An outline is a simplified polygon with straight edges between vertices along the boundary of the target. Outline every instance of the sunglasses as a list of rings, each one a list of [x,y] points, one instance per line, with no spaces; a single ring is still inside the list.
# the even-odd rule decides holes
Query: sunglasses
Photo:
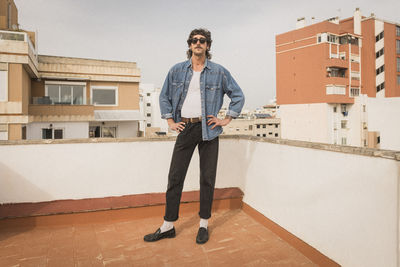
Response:
[[[196,39],[198,38],[194,38],[189,40],[192,44],[197,44],[197,43],[199,40],[200,44],[204,44],[206,41],[206,39],[204,38]]]

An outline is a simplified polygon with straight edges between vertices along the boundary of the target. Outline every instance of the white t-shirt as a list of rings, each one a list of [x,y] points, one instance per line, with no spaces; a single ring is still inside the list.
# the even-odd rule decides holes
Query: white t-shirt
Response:
[[[185,100],[182,107],[181,113],[181,117],[188,118],[200,117],[201,115],[201,104],[200,83],[200,79],[201,71],[197,72],[198,71],[193,71],[193,75],[191,80]]]

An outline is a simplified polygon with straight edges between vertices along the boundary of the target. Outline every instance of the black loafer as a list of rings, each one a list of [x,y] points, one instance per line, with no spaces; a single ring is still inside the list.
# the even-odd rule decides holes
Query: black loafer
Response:
[[[149,234],[144,236],[144,241],[149,242],[154,242],[160,240],[164,238],[174,238],[176,235],[174,226],[172,229],[162,233],[161,232],[160,228],[154,233]]]
[[[203,244],[207,242],[209,238],[208,231],[209,230],[203,227],[200,227],[196,238],[196,243],[199,244]]]

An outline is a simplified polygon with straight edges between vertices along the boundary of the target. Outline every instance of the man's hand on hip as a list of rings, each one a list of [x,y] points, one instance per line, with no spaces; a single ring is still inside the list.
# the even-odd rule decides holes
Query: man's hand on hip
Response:
[[[168,125],[170,129],[179,133],[185,128],[185,124],[186,123],[182,122],[175,123],[173,119],[168,119]]]
[[[209,125],[215,124],[210,128],[213,129],[217,126],[225,126],[229,124],[232,119],[232,117],[228,116],[224,119],[222,119],[222,120],[212,115],[208,115],[207,117],[209,118],[207,122],[208,126]]]

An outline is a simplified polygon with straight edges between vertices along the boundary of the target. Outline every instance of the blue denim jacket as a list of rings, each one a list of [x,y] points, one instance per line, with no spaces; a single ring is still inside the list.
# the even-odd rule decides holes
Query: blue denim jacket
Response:
[[[241,89],[226,69],[220,65],[206,59],[204,67],[200,77],[201,108],[202,118],[202,136],[203,140],[211,140],[220,135],[223,131],[222,127],[218,126],[213,129],[206,123],[208,114],[216,117],[223,104],[223,98],[225,93],[231,100],[227,113],[231,117],[236,118],[240,113],[243,107],[245,99]],[[191,66],[192,62],[190,58],[189,60],[177,64],[172,67],[169,72],[164,83],[159,99],[160,103],[161,115],[163,119],[173,118],[175,122],[181,122],[181,111],[193,73]]]

